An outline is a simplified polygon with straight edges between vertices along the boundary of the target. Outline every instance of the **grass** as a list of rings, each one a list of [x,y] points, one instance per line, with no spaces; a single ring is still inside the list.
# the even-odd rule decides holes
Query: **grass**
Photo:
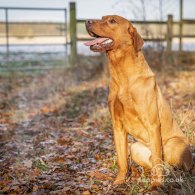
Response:
[[[66,55],[65,51],[63,52],[57,52],[51,53],[46,52],[42,53],[31,52],[10,52],[8,57],[6,53],[0,53],[0,75],[1,75],[7,72],[14,74],[18,71],[19,72],[32,72],[32,70],[35,74],[38,73],[42,73],[46,70],[51,69],[68,68],[68,58]]]
[[[33,167],[36,168],[37,168],[41,171],[43,172],[48,170],[48,165],[40,158],[36,158],[33,163]]]

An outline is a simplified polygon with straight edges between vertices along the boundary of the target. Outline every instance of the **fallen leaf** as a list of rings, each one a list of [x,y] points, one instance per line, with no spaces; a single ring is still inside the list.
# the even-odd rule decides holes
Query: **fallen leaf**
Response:
[[[112,178],[106,174],[100,173],[102,172],[95,171],[93,172],[91,172],[87,174],[91,177],[94,177],[101,180],[112,180]]]
[[[61,136],[63,137],[61,137],[57,139],[57,143],[60,145],[65,145],[70,144],[72,140],[70,139],[72,138],[68,138]]]
[[[85,191],[81,194],[84,195],[90,195],[91,194],[90,191]]]
[[[24,166],[28,168],[31,168],[33,163],[32,160],[26,160],[24,161],[23,162]]]

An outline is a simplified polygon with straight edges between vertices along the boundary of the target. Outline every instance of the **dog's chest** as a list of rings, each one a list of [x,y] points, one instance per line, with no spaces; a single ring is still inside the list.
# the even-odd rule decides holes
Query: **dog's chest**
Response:
[[[123,126],[127,131],[130,134],[136,139],[138,140],[142,140],[147,143],[148,137],[147,131],[141,122],[139,118],[139,116],[135,109],[134,104],[133,98],[132,97],[128,90],[122,89],[120,90],[119,90],[115,98],[114,105],[114,113],[115,117],[114,118],[121,122],[123,125]]]
[[[121,103],[126,104],[127,104],[127,103],[132,101],[132,98],[129,92],[126,88],[119,88],[117,95],[117,97]]]
[[[115,97],[114,106],[114,112],[116,117],[120,117],[121,120],[125,118],[124,117],[128,114],[126,113],[131,113],[131,115],[136,115],[136,112],[134,107],[134,103],[131,95],[128,90],[124,89],[126,88],[123,88],[119,89]]]
[[[128,89],[124,88],[121,88],[118,90],[118,94],[117,92],[116,99],[119,101],[116,101],[116,104],[119,104],[120,101],[120,105],[121,103],[124,109],[124,112],[128,107],[128,111],[129,110],[133,112],[135,112],[133,99],[132,98],[131,94]]]

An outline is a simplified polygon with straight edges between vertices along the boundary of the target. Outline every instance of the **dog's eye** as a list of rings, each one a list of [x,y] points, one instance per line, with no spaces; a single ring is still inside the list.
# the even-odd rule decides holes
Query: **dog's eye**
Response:
[[[108,21],[112,24],[116,23],[116,20],[114,19],[112,19]]]

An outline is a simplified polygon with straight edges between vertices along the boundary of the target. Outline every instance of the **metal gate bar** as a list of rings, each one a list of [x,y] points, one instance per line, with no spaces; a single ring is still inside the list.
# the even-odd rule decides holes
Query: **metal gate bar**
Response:
[[[64,13],[64,25],[65,25],[64,29],[65,45],[66,50],[66,54],[67,56],[67,51],[68,45],[67,47],[68,41],[68,32],[67,15],[67,9],[65,8],[42,8],[30,7],[32,8],[26,7],[0,7],[0,10],[5,10],[5,26],[6,36],[5,34],[6,40],[6,46],[7,54],[9,55],[10,48],[9,35],[9,10],[24,10],[41,11],[63,11]],[[39,44],[14,44],[14,46],[33,45],[41,45]],[[55,45],[55,44],[40,44],[43,45]],[[61,44],[57,44],[56,45],[60,45]],[[46,35],[45,36],[46,38]]]

